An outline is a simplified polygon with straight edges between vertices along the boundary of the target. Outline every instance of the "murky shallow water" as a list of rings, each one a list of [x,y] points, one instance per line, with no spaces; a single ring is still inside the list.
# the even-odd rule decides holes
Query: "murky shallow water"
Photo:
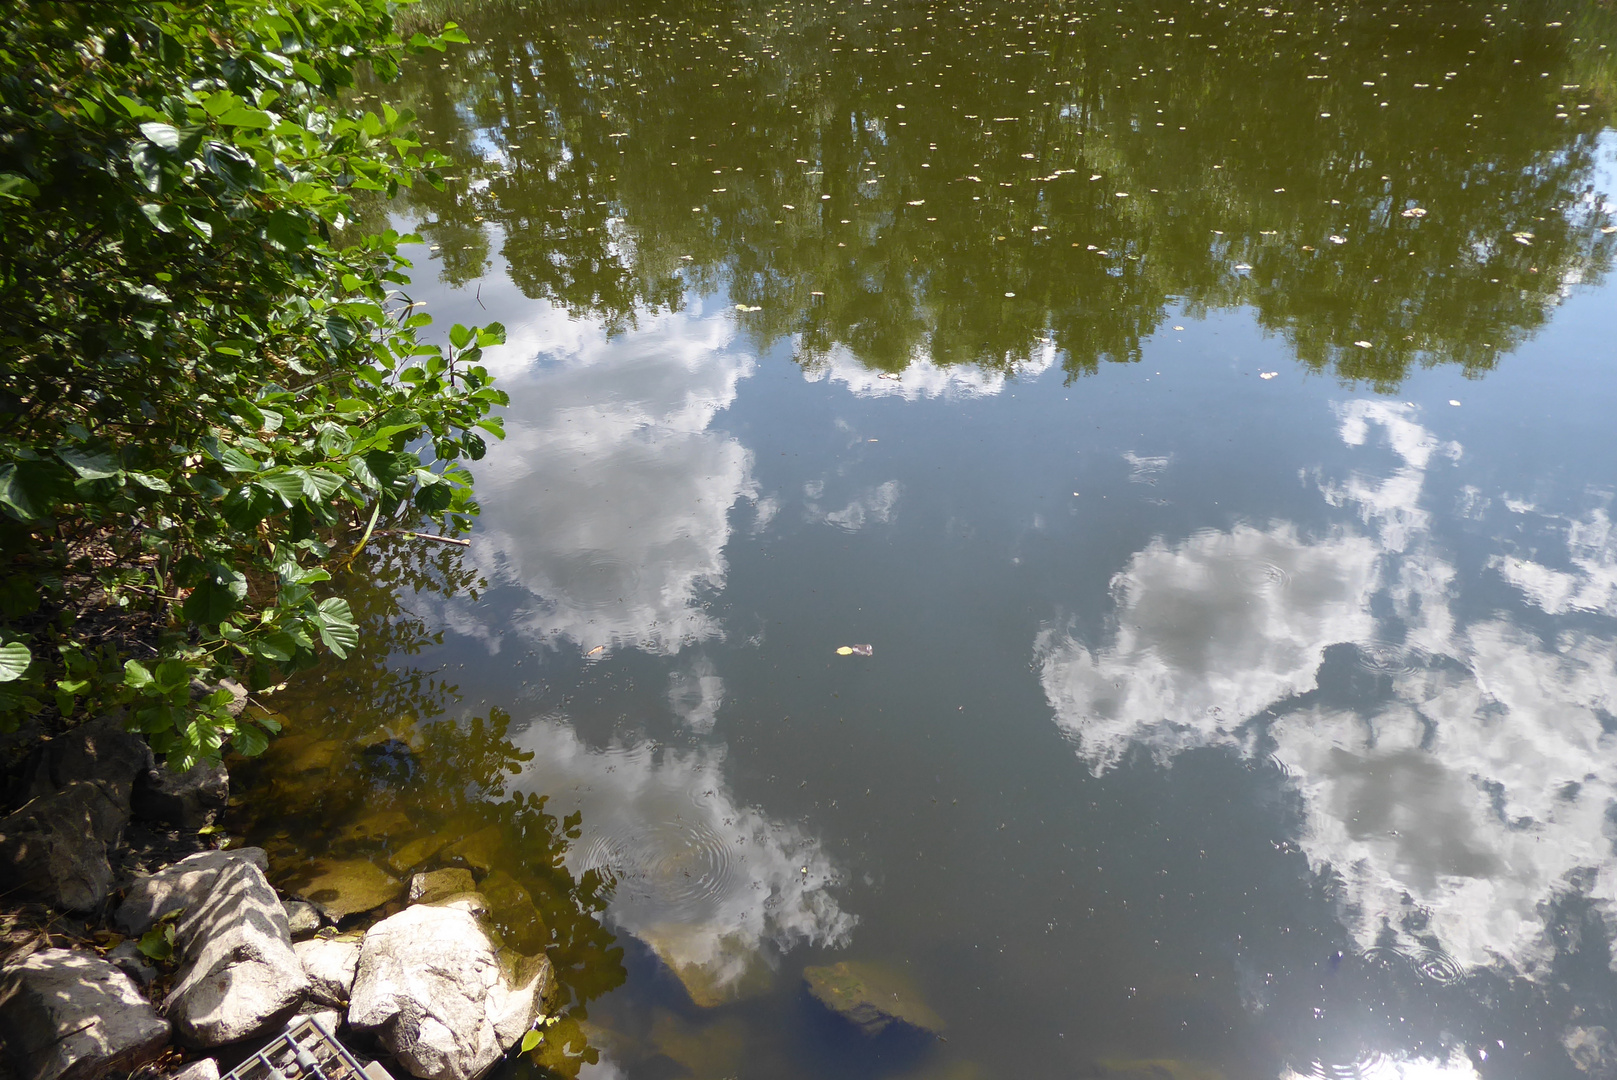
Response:
[[[511,343],[487,357],[512,396],[506,440],[475,468],[484,514],[467,553],[396,544],[374,562],[367,653],[287,692],[294,731],[258,774],[291,816],[254,827],[291,869],[310,848],[392,867],[462,862],[533,899],[601,1060],[563,1066],[588,1077],[1568,1077],[1617,1075],[1617,578],[1613,192],[1617,190],[1617,20],[1601,5],[986,5],[487,5],[457,13],[475,46],[413,70],[386,98],[412,106],[456,162],[446,193],[415,192],[395,211],[423,236],[415,293],[443,323],[504,321]],[[946,1024],[943,1040],[896,1028],[868,1039],[806,993],[801,970],[844,957],[903,972]],[[592,928],[590,871],[615,942]]]

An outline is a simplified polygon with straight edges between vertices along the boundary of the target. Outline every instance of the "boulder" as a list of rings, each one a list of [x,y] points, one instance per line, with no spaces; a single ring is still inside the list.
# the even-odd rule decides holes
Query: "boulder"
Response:
[[[137,776],[152,767],[154,759],[145,739],[124,729],[121,716],[109,715],[83,724],[47,742],[32,758],[28,785],[22,796],[27,799],[65,790],[75,783],[92,782],[101,785],[113,802],[122,807],[126,815]]]
[[[877,964],[865,962],[841,962],[827,967],[808,967],[803,973],[811,994],[824,1005],[859,1027],[867,1035],[876,1035],[895,1023],[903,1023],[933,1034],[940,1033],[944,1027],[942,1019],[922,1001],[917,990],[902,974]]]
[[[382,906],[399,897],[403,890],[403,883],[367,859],[317,859],[298,869],[294,877],[284,883],[288,891],[315,905],[330,921],[337,922],[349,915],[365,912]]]
[[[342,1009],[325,1005],[312,1001],[306,1003],[299,1011],[298,1016],[307,1018],[317,1023],[328,1035],[335,1036],[343,1024],[344,1014]]]
[[[169,1039],[170,1025],[157,1015],[125,973],[103,959],[66,949],[47,949],[0,970],[0,1033],[20,1080],[92,1080],[113,1073],[126,1074],[155,1059]]]
[[[464,868],[447,868],[413,875],[409,884],[408,898],[411,903],[432,903],[462,893],[475,891],[476,887],[472,874]]]
[[[351,1028],[376,1032],[381,1042],[412,1074],[425,1080],[472,1080],[489,1070],[529,1030],[540,996],[554,978],[547,960],[541,958],[523,971],[508,971],[469,899],[455,899],[436,905],[415,905],[373,926],[362,941],[357,973],[347,1016]]]
[[[161,1005],[180,1041],[198,1047],[212,1047],[267,1034],[287,1019],[302,1001],[310,985],[297,956],[293,953],[284,908],[263,874],[267,859],[261,849],[246,848],[235,851],[198,853],[135,883],[114,919],[121,930],[130,935],[143,933],[171,911],[181,912],[174,929],[180,962],[177,981]]]
[[[175,773],[162,763],[155,764],[138,775],[131,799],[132,814],[141,819],[169,823],[179,828],[194,831],[212,823],[217,814],[227,806],[229,795],[229,776],[223,765],[217,762],[200,762],[184,773]]]
[[[343,940],[317,937],[293,944],[293,950],[301,964],[310,984],[309,996],[312,1001],[335,1007],[347,1007],[355,979],[360,947],[358,940]]]
[[[143,739],[124,730],[120,717],[108,716],[79,726],[49,741],[32,755],[19,796],[25,804],[0,822],[0,879],[13,884],[7,893],[10,898],[37,901],[68,911],[87,912],[99,906],[112,888],[114,876],[106,853],[119,841],[130,817],[130,800],[136,776],[151,765],[152,756]]]
[[[486,872],[502,862],[505,837],[503,830],[497,825],[489,825],[470,834],[457,841],[442,852],[445,857],[462,860],[477,870]]]
[[[125,940],[108,951],[105,958],[116,966],[133,980],[143,992],[148,990],[157,977],[158,971],[150,963],[135,941]]]
[[[320,929],[323,923],[319,910],[313,905],[304,901],[283,900],[282,904],[287,920],[290,934],[294,940],[312,935]]]
[[[0,821],[0,879],[8,882],[8,899],[36,901],[67,911],[86,912],[96,909],[109,894],[115,879],[108,857],[109,844],[116,842],[128,818],[128,803],[119,804],[101,783],[76,781],[65,790],[36,797]]]
[[[204,1058],[186,1065],[178,1072],[172,1075],[168,1080],[219,1080],[220,1074],[217,1062],[211,1058]]]
[[[490,906],[492,923],[498,930],[505,943],[524,953],[535,954],[543,951],[550,942],[550,933],[528,890],[511,875],[502,870],[496,869],[489,872],[478,887]]]

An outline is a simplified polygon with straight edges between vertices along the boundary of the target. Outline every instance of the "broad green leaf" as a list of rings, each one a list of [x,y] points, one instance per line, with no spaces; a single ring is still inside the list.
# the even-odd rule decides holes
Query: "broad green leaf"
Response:
[[[111,452],[81,447],[64,446],[58,448],[56,452],[58,457],[83,479],[101,479],[115,477],[120,470],[115,456]]]
[[[345,599],[334,597],[321,601],[317,608],[319,613],[320,637],[327,647],[340,658],[345,658],[349,651],[357,647],[359,639],[357,627],[354,623],[351,608]]]
[[[528,1053],[537,1048],[542,1040],[542,1034],[537,1030],[530,1029],[524,1035],[521,1042],[520,1053]]]
[[[22,176],[12,173],[0,173],[0,199],[8,200],[21,203],[38,197],[40,191],[33,182]]]
[[[32,657],[26,645],[20,642],[13,642],[0,647],[0,682],[11,682],[21,678],[31,662]]]
[[[170,124],[158,122],[146,122],[139,125],[139,129],[144,137],[153,144],[168,150],[173,150],[179,147],[181,139],[180,131]]]
[[[237,610],[239,598],[232,588],[209,577],[198,584],[184,603],[182,610],[185,617],[192,622],[203,625],[217,624]]]
[[[154,680],[151,671],[138,661],[133,659],[126,661],[124,668],[125,673],[124,684],[130,688],[139,690],[151,684]]]

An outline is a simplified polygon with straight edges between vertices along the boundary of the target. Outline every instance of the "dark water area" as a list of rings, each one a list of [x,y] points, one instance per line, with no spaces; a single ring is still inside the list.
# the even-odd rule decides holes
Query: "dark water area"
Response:
[[[411,293],[441,324],[504,322],[510,343],[484,356],[511,396],[505,439],[474,467],[483,514],[466,550],[393,537],[360,564],[363,649],[279,694],[290,729],[251,777],[270,812],[248,827],[290,882],[357,859],[399,876],[437,865],[471,865],[514,947],[551,949],[569,1000],[542,1062],[589,1080],[746,1077],[1576,1078],[1617,1076],[1617,424],[1617,11],[1608,4],[527,4],[490,1],[451,10],[474,41],[361,96],[411,110],[451,162],[443,192],[417,186],[385,210],[420,238]],[[866,1035],[808,994],[803,969],[846,959],[908,983],[942,1027]]]

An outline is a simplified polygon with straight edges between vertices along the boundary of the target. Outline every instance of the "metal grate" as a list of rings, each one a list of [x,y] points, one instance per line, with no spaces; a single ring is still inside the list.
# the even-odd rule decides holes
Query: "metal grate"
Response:
[[[230,1072],[223,1080],[390,1080],[388,1073],[375,1063],[364,1066],[312,1016],[301,1016],[294,1019],[285,1030]]]

